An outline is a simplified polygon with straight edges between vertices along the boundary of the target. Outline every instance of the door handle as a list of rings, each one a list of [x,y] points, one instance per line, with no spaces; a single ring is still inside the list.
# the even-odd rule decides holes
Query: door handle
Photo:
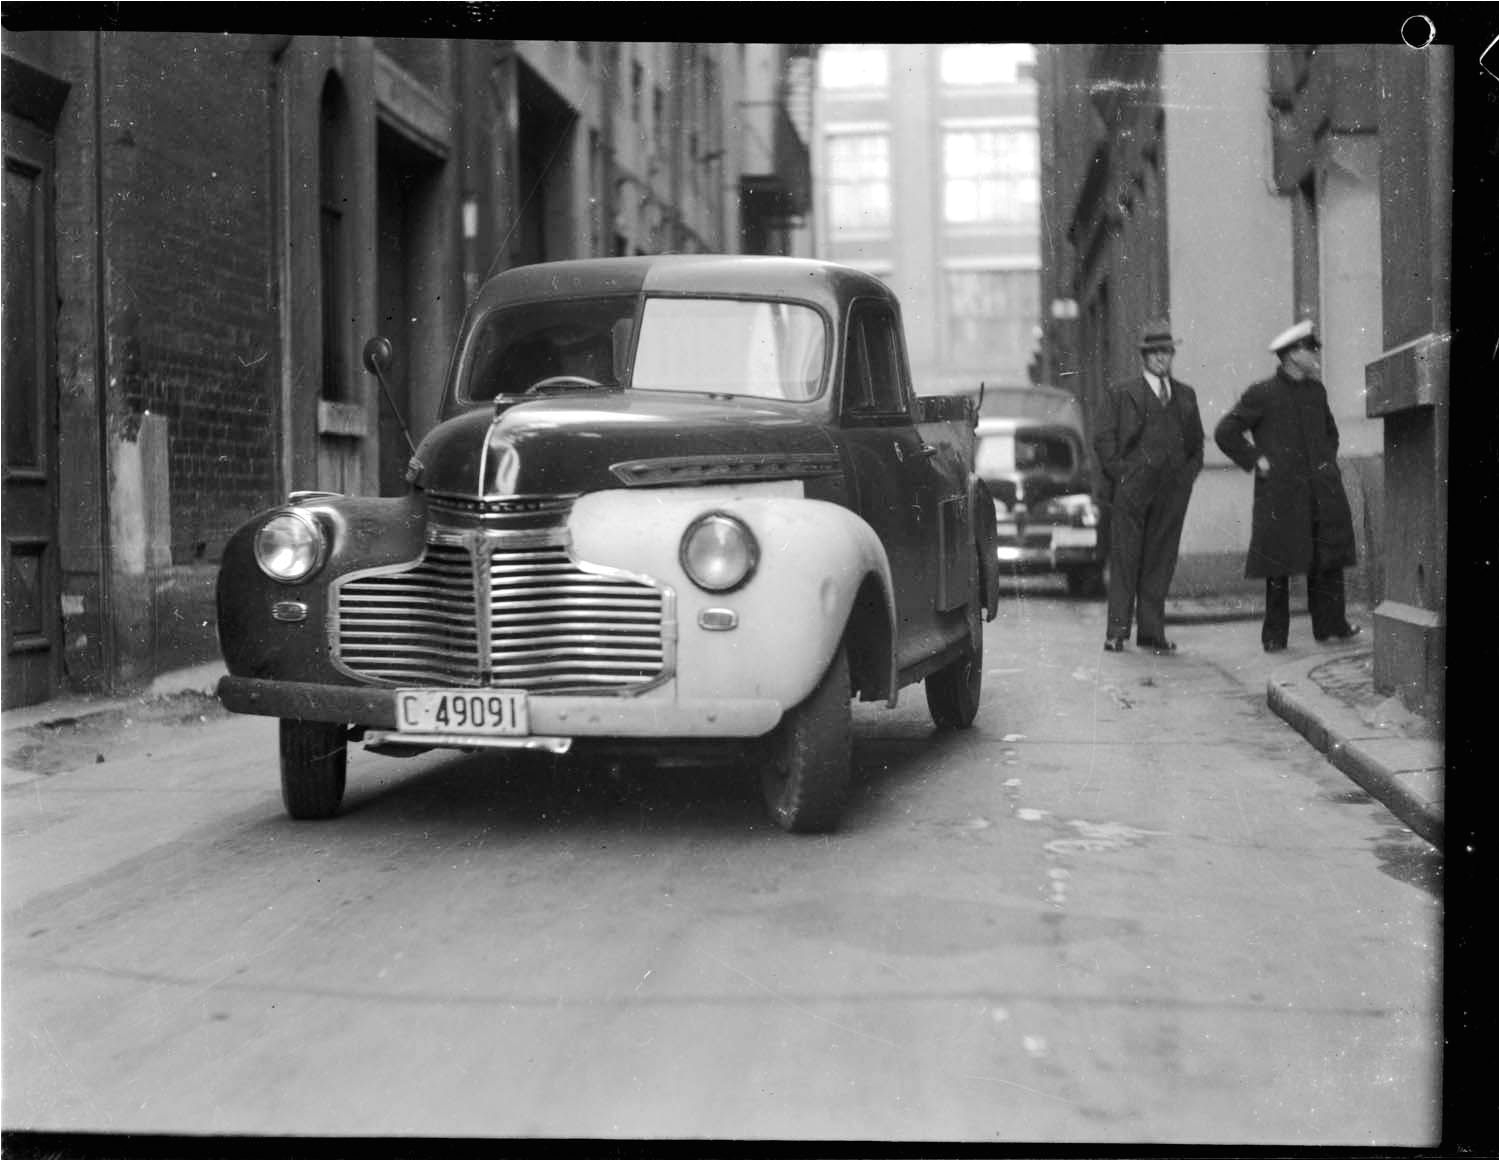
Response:
[[[934,445],[923,443],[918,448],[915,454],[917,458],[932,458],[937,454],[938,448]]]

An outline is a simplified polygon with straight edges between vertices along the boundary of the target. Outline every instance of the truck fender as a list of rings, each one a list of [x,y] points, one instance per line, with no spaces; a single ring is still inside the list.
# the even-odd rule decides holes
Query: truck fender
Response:
[[[889,562],[878,534],[856,514],[834,502],[806,499],[800,481],[772,481],[681,488],[619,489],[587,494],[576,501],[569,520],[572,553],[581,564],[619,570],[648,578],[672,592],[676,627],[674,672],[684,696],[774,698],[787,710],[805,699],[820,681],[841,640],[848,640],[854,688],[863,699],[895,701],[897,687],[895,602]],[[759,544],[758,561],[751,576],[730,592],[701,590],[686,574],[679,556],[684,533],[696,519],[711,512],[727,513],[745,523]],[[731,621],[729,630],[706,627]]]

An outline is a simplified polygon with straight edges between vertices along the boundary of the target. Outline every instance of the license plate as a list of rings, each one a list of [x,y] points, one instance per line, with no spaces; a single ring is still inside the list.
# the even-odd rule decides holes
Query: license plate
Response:
[[[1097,529],[1091,528],[1058,527],[1053,530],[1053,547],[1094,547],[1097,542]]]
[[[397,732],[432,734],[526,735],[530,732],[526,691],[421,689],[401,689],[396,692]]]

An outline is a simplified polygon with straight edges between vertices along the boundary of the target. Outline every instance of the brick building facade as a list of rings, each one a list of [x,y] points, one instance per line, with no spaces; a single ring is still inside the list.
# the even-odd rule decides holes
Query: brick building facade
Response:
[[[212,594],[220,548],[237,524],[296,488],[372,493],[399,491],[408,453],[402,419],[418,439],[433,422],[448,354],[465,306],[488,271],[527,262],[613,253],[784,248],[809,199],[806,146],[789,115],[811,46],[27,30],[8,11],[4,47],[5,191],[5,705],[28,703],[61,691],[130,690],[164,669],[216,656]],[[378,333],[394,341],[393,408],[359,366],[363,340]]]

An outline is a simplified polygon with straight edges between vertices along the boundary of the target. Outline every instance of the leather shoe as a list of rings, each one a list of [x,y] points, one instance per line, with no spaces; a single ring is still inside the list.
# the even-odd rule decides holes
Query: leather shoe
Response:
[[[1271,653],[1284,651],[1287,647],[1287,642],[1283,640],[1268,640],[1263,642],[1264,652]]]
[[[1121,652],[1125,651],[1126,645],[1126,637],[1122,635],[1107,636],[1104,646],[1105,651],[1112,652]]]
[[[1362,627],[1355,625],[1347,625],[1343,631],[1315,637],[1318,642],[1331,641],[1348,641],[1360,635],[1362,631]]]
[[[1178,650],[1176,643],[1164,638],[1141,638],[1137,637],[1137,645],[1142,648],[1151,648],[1154,653],[1158,655],[1170,654]]]

